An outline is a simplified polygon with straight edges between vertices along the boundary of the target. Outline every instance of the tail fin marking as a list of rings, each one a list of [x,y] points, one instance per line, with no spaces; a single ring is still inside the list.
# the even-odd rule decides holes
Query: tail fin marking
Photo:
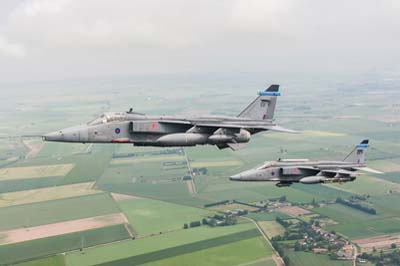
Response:
[[[362,164],[366,163],[365,162],[365,157],[366,151],[369,146],[369,140],[367,139],[365,140],[364,140],[354,148],[350,154],[345,157],[343,161],[348,162],[352,162]]]
[[[276,97],[280,96],[279,85],[274,84],[269,87],[264,91],[260,91],[258,94],[259,96],[240,113],[237,117],[243,117],[252,119],[257,120],[272,120],[274,115],[276,104],[277,99]]]

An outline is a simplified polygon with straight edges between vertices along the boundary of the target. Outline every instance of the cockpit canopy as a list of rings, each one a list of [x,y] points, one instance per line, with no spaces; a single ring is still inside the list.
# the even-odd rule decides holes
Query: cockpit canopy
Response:
[[[93,120],[87,123],[87,125],[91,126],[96,125],[118,122],[131,120],[138,119],[145,117],[145,114],[134,112],[131,109],[127,112],[113,112],[105,113]]]
[[[121,112],[116,112],[112,113],[107,113],[103,114],[99,117],[87,123],[87,124],[91,126],[94,125],[105,124],[118,121],[123,121],[127,120],[127,113]]]
[[[273,162],[266,162],[261,165],[257,167],[257,170],[261,170],[266,169],[275,165]]]

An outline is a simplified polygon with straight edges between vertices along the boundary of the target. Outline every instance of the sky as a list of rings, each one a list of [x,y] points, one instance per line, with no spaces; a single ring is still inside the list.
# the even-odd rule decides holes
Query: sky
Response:
[[[130,75],[151,75],[177,73],[239,73],[243,72],[276,73],[361,73],[371,71],[400,71],[400,0],[196,0],[23,0],[2,0],[0,4],[0,82],[22,82],[87,78],[97,78]]]

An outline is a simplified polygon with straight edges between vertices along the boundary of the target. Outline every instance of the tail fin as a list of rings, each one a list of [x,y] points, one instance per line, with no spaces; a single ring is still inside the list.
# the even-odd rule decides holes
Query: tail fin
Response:
[[[264,91],[259,91],[259,96],[240,113],[238,117],[244,118],[248,118],[256,120],[272,120],[274,115],[277,100],[277,96],[280,96],[279,85],[272,85]]]
[[[365,140],[364,140],[354,148],[350,154],[345,157],[343,161],[348,162],[352,162],[362,164],[366,163],[365,162],[365,157],[366,151],[369,146],[369,140],[367,139]]]

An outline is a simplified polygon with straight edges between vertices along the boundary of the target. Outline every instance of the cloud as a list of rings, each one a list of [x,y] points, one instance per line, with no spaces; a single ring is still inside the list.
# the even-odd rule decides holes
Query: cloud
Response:
[[[291,17],[293,1],[287,0],[267,0],[269,1],[261,0],[237,0],[233,2],[231,14],[231,22],[236,28],[244,31],[253,33],[258,32],[266,33],[281,32],[287,31],[292,25],[289,24],[294,20]]]
[[[158,0],[138,1],[120,1],[88,0],[84,1],[70,0],[32,0],[24,3],[12,12],[9,19],[9,29],[12,35],[29,41],[31,45],[37,45],[51,47],[91,47],[95,48],[146,47],[156,47],[179,48],[188,46],[196,37],[196,33],[189,28],[193,26],[191,15],[196,12],[194,4],[184,4],[180,1],[172,0],[167,2]]]
[[[0,54],[21,58],[15,69],[32,69],[30,75],[92,75],[131,73],[154,73],[220,71],[268,71],[276,69],[285,69],[290,66],[302,70],[308,68],[321,69],[333,67],[337,69],[350,67],[364,69],[386,64],[394,65],[400,56],[397,48],[400,44],[400,5],[398,0],[340,0],[334,1],[294,0],[121,0],[23,0],[18,2],[0,19]]]
[[[4,38],[5,37],[0,36],[0,55],[8,57],[21,58],[25,56],[26,54],[26,52],[24,46],[20,44],[16,43],[11,43]]]

